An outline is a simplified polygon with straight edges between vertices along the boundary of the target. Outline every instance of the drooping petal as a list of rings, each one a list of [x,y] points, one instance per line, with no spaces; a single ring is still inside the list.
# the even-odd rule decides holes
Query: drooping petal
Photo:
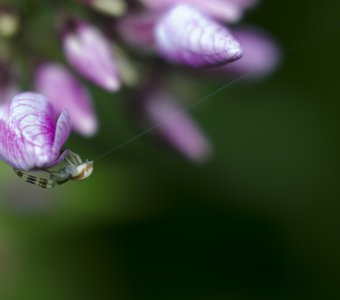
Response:
[[[248,77],[254,78],[255,77],[261,77],[270,74],[279,64],[281,56],[281,52],[278,45],[270,35],[257,28],[249,27],[242,27],[244,28],[239,28],[233,31],[233,33],[240,43],[243,50],[243,57],[239,60],[230,64],[216,68],[216,71],[220,73],[239,75],[249,73]]]
[[[12,166],[22,170],[29,170],[37,168],[42,168],[54,165],[59,157],[61,148],[69,135],[71,124],[69,116],[66,110],[61,114],[56,126],[54,112],[52,106],[44,96],[30,92],[27,92],[16,95],[11,101],[6,103],[1,107],[0,114],[0,158]]]
[[[35,85],[37,91],[47,97],[52,104],[57,114],[60,113],[66,108],[70,114],[74,130],[85,136],[91,136],[96,133],[97,127],[97,119],[92,104],[90,95],[85,87],[78,81],[76,77],[63,66],[56,63],[43,63],[37,69],[35,75]]]
[[[176,150],[189,159],[196,161],[201,161],[207,159],[211,151],[211,146],[209,142],[198,126],[182,108],[177,105],[175,99],[170,95],[163,91],[154,89],[149,91],[145,94],[143,99],[139,99],[139,104],[147,127],[152,128],[155,135],[168,145]]]
[[[245,8],[253,5],[258,0],[142,0],[140,1],[150,9],[154,11],[163,11],[167,10],[172,7],[179,4],[183,4],[188,5],[195,8],[199,10],[203,13],[211,17],[222,21],[231,22],[235,22],[239,20],[242,16]]]
[[[155,28],[155,37],[158,51],[160,55],[168,61],[195,67],[202,67],[213,66],[228,63],[240,58],[242,53],[239,43],[224,26],[207,17],[195,9],[185,5],[180,5],[173,8],[160,18]]]
[[[93,82],[99,86],[109,91],[117,91],[120,87],[120,80],[113,52],[109,41],[96,27],[84,22],[70,22],[69,27],[64,31],[63,40],[63,47],[66,58],[72,67],[73,67],[83,76],[87,79]]]

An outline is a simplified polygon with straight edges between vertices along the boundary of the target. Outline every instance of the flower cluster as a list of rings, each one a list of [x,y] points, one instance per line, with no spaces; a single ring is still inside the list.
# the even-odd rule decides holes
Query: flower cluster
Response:
[[[126,86],[133,89],[134,97],[128,100],[136,109],[141,126],[154,126],[154,135],[162,141],[188,158],[197,161],[206,158],[210,151],[210,143],[189,115],[182,110],[178,100],[161,85],[169,67],[182,72],[188,69],[205,70],[204,74],[219,76],[242,74],[250,70],[252,76],[266,75],[272,71],[277,64],[279,55],[277,47],[269,36],[262,31],[251,27],[238,27],[231,29],[229,25],[240,21],[245,11],[257,5],[257,0],[136,0],[132,1],[114,0],[79,0],[71,1],[76,10],[68,11],[63,6],[51,13],[60,41],[60,51],[66,60],[66,64],[59,58],[51,58],[47,48],[34,49],[33,54],[19,46],[14,52],[11,45],[23,45],[26,27],[24,23],[20,24],[20,7],[0,8],[0,99],[1,103],[0,126],[0,157],[14,167],[26,170],[54,165],[60,157],[60,150],[68,136],[70,129],[84,136],[91,137],[98,131],[98,122],[91,96],[84,81],[88,81],[113,94]],[[20,68],[27,76],[17,76],[15,69],[18,65],[17,55],[21,52],[25,52]],[[18,93],[25,87],[36,92]],[[61,114],[56,124],[53,118]]]

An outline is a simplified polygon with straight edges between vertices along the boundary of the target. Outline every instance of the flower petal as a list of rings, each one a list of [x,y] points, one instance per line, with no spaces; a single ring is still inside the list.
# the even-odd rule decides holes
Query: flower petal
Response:
[[[175,7],[161,17],[155,28],[155,33],[157,48],[161,56],[171,62],[179,63],[195,67],[200,67],[213,66],[233,61],[240,58],[242,54],[241,49],[239,44],[225,27],[211,19],[205,16],[195,9],[185,5],[180,5]]]
[[[124,40],[126,42],[132,46],[137,47],[141,47],[148,50],[151,49],[154,44],[154,28],[157,20],[159,16],[155,14],[139,13],[132,13],[126,15],[117,22],[116,26],[119,33]]]
[[[55,153],[59,153],[62,147],[66,141],[70,133],[71,123],[70,115],[69,114],[67,110],[63,110],[57,121],[56,126],[56,128],[54,140],[52,148],[52,152]]]
[[[211,150],[211,145],[199,128],[186,112],[177,105],[174,98],[168,94],[160,90],[149,90],[139,104],[147,126],[154,128],[155,135],[168,145],[181,153],[188,158],[195,161],[202,161],[209,157]]]
[[[31,92],[27,92],[16,95],[11,101],[6,103],[1,107],[0,116],[0,158],[12,166],[24,170],[29,170],[53,165],[60,155],[60,149],[68,137],[71,125],[67,111],[63,113],[56,127],[54,121],[54,112],[51,105],[44,96]]]
[[[241,18],[245,8],[252,6],[258,0],[141,0],[148,8],[154,11],[165,11],[174,6],[179,4],[183,4],[191,6],[199,10],[205,14],[211,17],[222,21],[231,22],[236,22]]]
[[[216,71],[220,73],[226,73],[238,75],[242,75],[249,72],[249,77],[261,77],[267,75],[276,69],[280,61],[281,56],[281,52],[278,46],[272,37],[268,34],[257,28],[249,27],[237,28],[233,33],[240,43],[243,50],[243,57],[239,60],[230,64],[216,68]]]
[[[43,63],[37,69],[35,75],[35,84],[37,91],[47,97],[54,107],[56,113],[60,113],[65,109],[67,109],[71,117],[74,130],[85,136],[92,136],[97,131],[97,119],[92,104],[90,95],[86,89],[66,68],[59,64],[55,63]]]
[[[93,82],[99,86],[109,91],[117,91],[120,87],[120,81],[114,56],[109,41],[96,27],[84,22],[72,23],[71,27],[65,30],[63,38],[63,47],[65,55],[69,63],[83,76],[87,79]]]

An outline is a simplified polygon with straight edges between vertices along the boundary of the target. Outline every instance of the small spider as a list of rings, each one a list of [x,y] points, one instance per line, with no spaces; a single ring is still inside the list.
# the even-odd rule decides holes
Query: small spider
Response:
[[[50,168],[46,168],[38,170],[48,173],[49,178],[44,178],[33,175],[19,169],[13,168],[14,172],[22,179],[27,182],[38,186],[46,189],[50,189],[57,185],[63,184],[69,180],[83,180],[87,178],[92,174],[93,170],[93,161],[87,161],[83,162],[80,157],[80,156],[74,153],[67,149],[64,153],[62,158],[58,164]]]

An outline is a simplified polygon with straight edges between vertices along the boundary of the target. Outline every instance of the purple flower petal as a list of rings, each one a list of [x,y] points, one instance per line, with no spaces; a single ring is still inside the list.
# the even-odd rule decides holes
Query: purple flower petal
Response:
[[[120,81],[114,56],[108,39],[95,27],[85,22],[75,23],[64,32],[63,41],[63,46],[65,55],[69,63],[83,76],[87,79],[93,82],[99,86],[109,91],[117,91],[120,87]]]
[[[118,21],[116,25],[118,31],[124,40],[125,41],[132,46],[145,49],[150,49],[154,44],[154,28],[157,20],[159,16],[155,14],[147,14],[133,13],[125,16]]]
[[[26,170],[30,170],[36,168],[42,168],[54,165],[59,157],[61,148],[65,142],[69,134],[71,126],[69,115],[67,111],[63,111],[55,125],[54,119],[55,115],[51,105],[43,95],[30,92],[27,92],[16,95],[11,101],[4,104],[0,110],[0,158],[12,166],[19,169]]]
[[[176,5],[181,4],[187,5],[195,8],[199,10],[203,13],[211,17],[222,21],[231,22],[236,22],[241,18],[245,8],[252,6],[258,0],[141,0],[148,8],[154,11],[165,11]]]
[[[258,3],[261,1],[257,0],[221,0],[225,2],[229,2],[229,3],[237,6],[241,9],[249,9],[253,8],[258,5]],[[200,0],[203,1],[205,0]]]
[[[52,104],[57,114],[60,113],[65,109],[67,109],[71,117],[74,130],[85,136],[91,136],[95,134],[97,129],[97,119],[93,108],[91,99],[89,94],[85,87],[64,67],[62,65],[54,63],[44,63],[37,68],[35,76],[35,84],[37,91],[47,97]]]
[[[143,114],[148,126],[155,126],[154,132],[161,140],[181,153],[188,158],[195,161],[200,161],[204,160],[209,156],[211,148],[210,143],[189,115],[179,107],[171,96],[160,90],[152,90],[147,93],[140,103],[142,107],[142,114]]]
[[[155,28],[155,35],[158,53],[168,61],[188,65],[194,67],[204,67],[222,64],[230,62],[240,58],[242,54],[241,49],[239,44],[225,27],[211,19],[205,16],[195,9],[185,5],[180,5],[175,7],[165,14],[158,22]]]
[[[226,73],[240,75],[250,72],[249,77],[256,77],[268,75],[270,73],[277,67],[280,61],[281,54],[279,48],[272,38],[266,33],[258,29],[250,27],[238,28],[233,32],[235,36],[241,44],[243,51],[243,57],[239,60],[230,64],[216,68],[216,71],[220,73]]]

